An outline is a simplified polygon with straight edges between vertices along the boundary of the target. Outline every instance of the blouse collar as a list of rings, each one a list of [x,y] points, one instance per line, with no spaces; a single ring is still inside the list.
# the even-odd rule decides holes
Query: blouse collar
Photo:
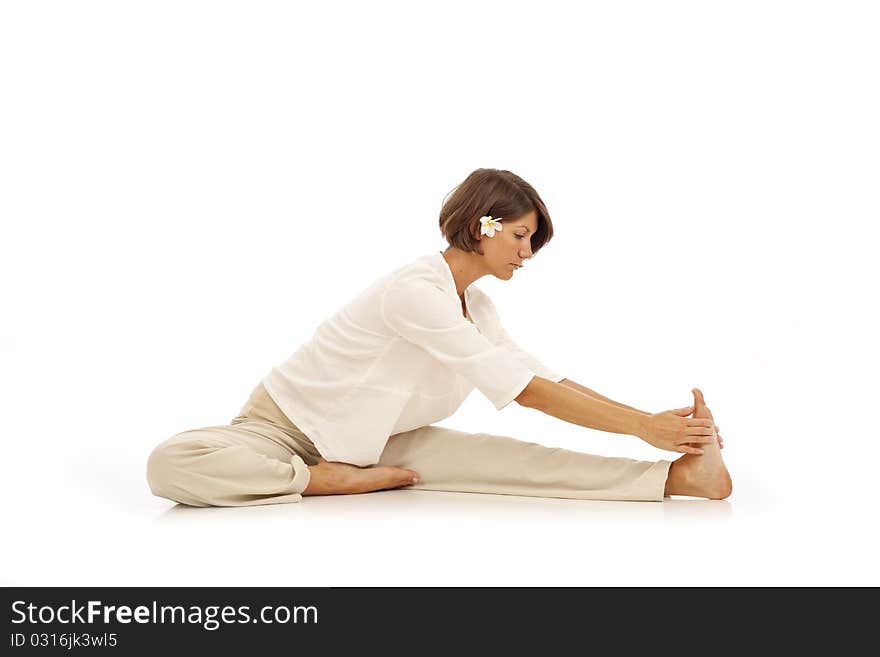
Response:
[[[457,293],[455,282],[451,269],[443,256],[443,252],[438,252],[428,258],[432,264],[442,273],[446,286],[447,290],[460,304],[461,300]],[[469,291],[470,285],[464,291],[465,304],[468,314],[470,323],[477,324],[471,313],[471,295]]]
[[[432,263],[442,274],[446,283],[447,290],[451,292],[457,299],[458,297],[455,282],[451,269],[443,256],[443,252],[438,252],[430,257]],[[465,288],[464,293],[467,299],[468,288]]]

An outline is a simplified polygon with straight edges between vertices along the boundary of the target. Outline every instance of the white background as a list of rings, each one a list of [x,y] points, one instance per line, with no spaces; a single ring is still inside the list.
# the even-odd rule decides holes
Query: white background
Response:
[[[1,585],[879,585],[876,508],[878,353],[876,236],[880,171],[878,9],[870,2],[492,2],[394,3],[174,2],[5,2],[0,9],[0,212],[2,216],[2,488]],[[722,433],[735,492],[724,502],[678,497],[658,502],[602,502],[401,490],[354,496],[307,497],[302,503],[244,509],[178,507],[151,495],[145,479],[146,456],[157,443],[185,429],[229,423],[260,378],[310,337],[317,325],[380,275],[445,246],[436,223],[444,196],[478,166],[510,169],[537,187],[553,218],[556,237],[510,281],[480,278],[512,336],[554,370],[609,397],[651,412],[686,406],[693,386],[702,388]],[[500,413],[477,391],[442,425],[612,456],[677,459],[633,437],[590,430],[511,404]]]

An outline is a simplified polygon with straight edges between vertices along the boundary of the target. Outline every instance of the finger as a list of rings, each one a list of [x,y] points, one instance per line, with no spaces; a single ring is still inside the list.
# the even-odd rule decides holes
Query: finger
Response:
[[[690,448],[698,450],[705,450],[705,445],[708,443],[701,443],[690,441],[686,443],[682,443],[678,446]]]
[[[714,422],[712,420],[703,418],[695,418],[687,420],[687,425],[691,427],[708,427],[710,428],[714,426]]]
[[[685,430],[685,436],[711,436],[715,433],[710,429],[703,427],[692,427]]]
[[[681,446],[681,449],[677,450],[683,453],[699,454],[703,454],[704,452],[702,449],[693,447]]]
[[[691,444],[695,445],[710,444],[715,441],[714,436],[689,436],[683,440],[678,444]]]

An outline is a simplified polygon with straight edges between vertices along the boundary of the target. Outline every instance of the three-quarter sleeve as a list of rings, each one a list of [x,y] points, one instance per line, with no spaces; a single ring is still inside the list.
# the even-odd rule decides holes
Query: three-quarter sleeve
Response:
[[[535,372],[519,357],[514,357],[508,348],[494,345],[470,322],[463,317],[456,299],[450,297],[449,293],[427,281],[413,279],[392,284],[381,297],[380,312],[386,325],[404,339],[424,350],[435,359],[470,382],[500,410],[516,398],[535,376]]]

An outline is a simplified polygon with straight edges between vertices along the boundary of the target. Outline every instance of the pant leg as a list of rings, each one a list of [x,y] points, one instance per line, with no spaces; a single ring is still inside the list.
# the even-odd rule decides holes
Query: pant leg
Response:
[[[154,449],[147,462],[147,480],[154,495],[192,506],[248,506],[302,501],[302,492],[308,487],[311,476],[308,466],[317,464],[321,456],[313,442],[287,418],[260,382],[229,426],[216,426],[182,432],[170,438]]]
[[[470,434],[442,427],[428,426],[391,436],[379,460],[379,464],[410,468],[420,473],[420,482],[406,489],[416,489],[596,500],[663,501],[666,480],[672,461],[643,461],[619,457],[606,457],[521,441],[510,437],[481,433]]]
[[[275,432],[267,435],[270,439],[278,440],[280,445],[299,455],[309,465],[314,465],[318,463],[322,456],[313,442],[286,416],[260,382],[253,391],[237,417],[232,420],[231,425],[246,420],[260,420],[271,424],[278,428],[282,429],[281,433]]]
[[[312,442],[286,418],[262,386],[258,384],[238,415],[227,427],[223,425],[185,431],[170,438],[154,449],[148,458],[147,477],[151,490],[155,495],[193,506],[239,506],[299,502],[310,480],[308,465],[317,464],[320,455]]]
[[[293,502],[299,502],[310,480],[310,472],[302,457],[265,436],[278,430],[267,423],[247,419],[235,425],[225,426],[221,425],[185,431],[170,438],[155,448],[149,456],[147,467],[147,479],[153,494],[191,506],[244,506]]]

